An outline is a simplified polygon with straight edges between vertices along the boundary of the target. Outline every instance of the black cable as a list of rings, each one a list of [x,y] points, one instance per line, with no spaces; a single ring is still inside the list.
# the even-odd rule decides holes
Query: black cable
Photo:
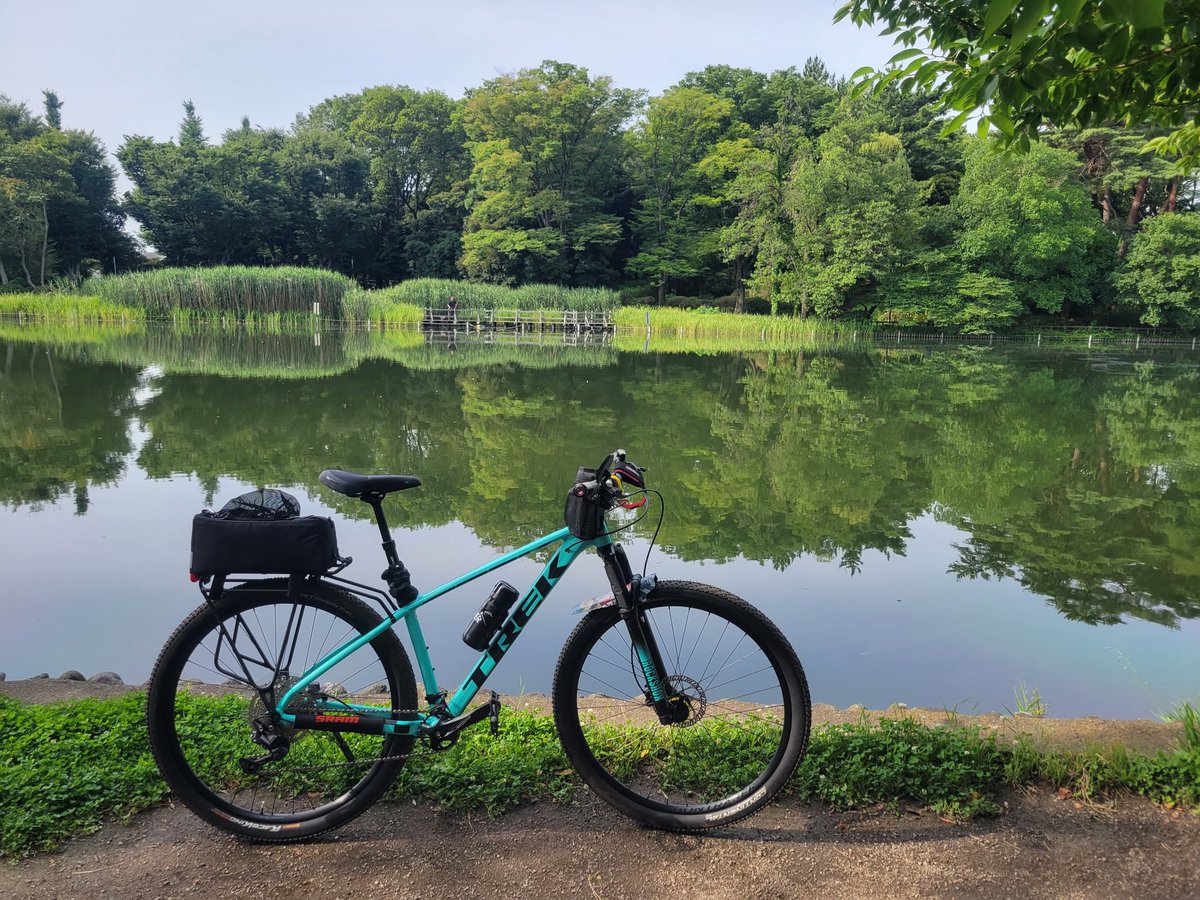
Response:
[[[662,494],[656,490],[652,489],[644,489],[644,493],[652,493],[657,496],[660,504],[660,514],[659,519],[649,545],[642,569],[642,576],[645,577],[650,554],[657,539],[665,514],[665,500]]]
[[[659,499],[660,511],[659,519],[649,545],[641,573],[644,578],[645,576],[650,554],[657,539],[665,514],[665,500],[662,494],[654,489],[645,488],[624,496],[624,498],[633,497],[639,493],[644,494],[653,494]],[[643,521],[649,514],[649,509],[632,521],[617,528],[608,530],[610,535],[629,529]]]

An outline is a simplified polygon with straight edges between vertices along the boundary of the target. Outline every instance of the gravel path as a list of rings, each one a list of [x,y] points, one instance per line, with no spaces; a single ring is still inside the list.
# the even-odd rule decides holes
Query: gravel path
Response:
[[[62,852],[0,867],[0,895],[8,898],[83,897],[133,898],[279,896],[380,898],[491,897],[675,898],[844,897],[1187,897],[1200,895],[1200,817],[1163,811],[1136,799],[1122,800],[1114,810],[1088,808],[1046,792],[1009,795],[1004,817],[952,826],[929,813],[873,809],[849,814],[784,800],[738,826],[701,836],[682,836],[640,829],[585,793],[574,805],[533,804],[497,819],[445,813],[426,805],[384,802],[333,836],[300,845],[264,846],[241,843],[204,825],[182,808],[162,808],[69,844]]]

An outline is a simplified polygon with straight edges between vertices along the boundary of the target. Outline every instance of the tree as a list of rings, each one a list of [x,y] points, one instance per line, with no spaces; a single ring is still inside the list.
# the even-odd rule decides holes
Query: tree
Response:
[[[1143,151],[1150,134],[1144,129],[1106,127],[1067,129],[1051,134],[1047,141],[1052,144],[1064,146],[1076,152],[1082,162],[1081,179],[1089,188],[1105,225],[1120,237],[1118,257],[1124,256],[1131,238],[1144,219],[1160,210],[1173,211],[1177,201],[1178,180],[1169,161]]]
[[[868,118],[857,119],[847,114],[845,121],[819,137],[810,153],[801,153],[789,179],[786,203],[799,256],[795,289],[799,291],[802,315],[810,303],[818,315],[832,317],[856,307],[871,310],[875,304],[873,293],[879,278],[893,269],[903,249],[912,244],[918,229],[918,209],[924,197],[912,177],[901,140],[895,135],[873,130],[874,123]]]
[[[220,145],[209,145],[193,105],[187,101],[178,143],[159,143],[140,136],[128,137],[116,154],[135,187],[125,200],[125,209],[142,223],[145,236],[174,265],[254,264],[292,262],[298,257],[281,160],[286,135],[277,130],[254,129],[246,119],[240,128],[226,132]]]
[[[730,177],[721,194],[736,208],[736,217],[721,233],[723,255],[729,261],[751,261],[746,287],[750,293],[769,301],[772,315],[778,314],[781,303],[799,302],[800,314],[807,315],[806,298],[794,289],[798,257],[793,232],[793,223],[787,204],[789,182],[795,160],[808,143],[794,126],[769,126],[760,130],[753,139],[720,142],[702,165],[711,173],[727,173]]]
[[[836,12],[835,21],[848,18],[860,26],[878,23],[905,48],[895,55],[887,72],[857,71],[878,89],[895,82],[904,90],[925,90],[941,82],[947,88],[941,99],[942,108],[959,113],[950,127],[957,127],[978,112],[980,133],[993,126],[1006,143],[1026,149],[1045,125],[1092,127],[1117,119],[1128,124],[1149,123],[1171,130],[1147,144],[1160,153],[1177,157],[1181,173],[1200,166],[1200,45],[1197,41],[1195,0],[959,0],[953,3],[932,3],[927,0],[850,0]]]
[[[45,117],[46,125],[53,130],[60,131],[62,127],[61,110],[63,104],[54,91],[48,90],[43,91],[45,110]]]
[[[468,213],[464,228],[461,267],[470,277],[503,282],[605,283],[617,276],[612,255],[623,233],[612,200],[620,193],[621,127],[640,105],[642,92],[614,88],[610,77],[591,78],[586,69],[549,60],[539,67],[501,76],[469,92],[461,117],[472,162],[467,198]]]
[[[1148,222],[1132,242],[1131,249],[1114,279],[1121,304],[1138,311],[1142,323],[1153,326],[1165,325],[1193,329],[1200,325],[1200,213],[1162,213]]]
[[[74,199],[74,187],[69,170],[69,161],[61,145],[61,133],[47,130],[32,139],[11,145],[0,152],[0,192],[8,223],[1,233],[6,244],[0,252],[17,256],[28,287],[45,287],[48,269],[53,273],[50,208],[57,201],[67,202]]]
[[[286,141],[279,161],[298,256],[311,264],[339,271],[355,277],[366,275],[373,278],[377,275],[378,238],[381,216],[373,200],[369,173],[370,161],[365,150],[353,145],[344,131],[320,128],[312,117],[299,120],[290,139]]]
[[[663,303],[669,280],[697,276],[703,269],[705,256],[711,256],[716,247],[694,220],[694,202],[703,185],[699,165],[734,106],[731,101],[718,98],[696,88],[676,87],[651,100],[645,118],[630,131],[634,188],[643,198],[635,209],[634,228],[641,240],[640,252],[626,263],[626,272],[649,278],[657,288],[659,304]]]
[[[67,161],[67,170],[73,184],[73,190],[52,197],[48,210],[60,270],[76,283],[93,267],[107,271],[115,263],[123,267],[132,265],[138,257],[135,241],[123,230],[126,217],[116,196],[116,172],[108,160],[104,146],[94,134],[77,130],[60,132],[59,146]]]
[[[711,65],[698,72],[687,73],[679,83],[679,87],[694,88],[716,97],[729,101],[732,105],[730,123],[738,123],[753,131],[775,122],[776,116],[773,98],[767,93],[768,76],[754,70],[723,65]]]
[[[753,141],[723,142],[705,164],[737,172],[726,192],[738,207],[737,219],[721,233],[727,258],[746,257],[754,260],[747,284],[752,293],[770,301],[773,314],[783,305],[792,307],[803,317],[814,311],[823,316],[837,315],[853,307],[872,305],[868,298],[878,277],[892,266],[901,247],[910,242],[917,229],[916,210],[923,196],[911,176],[900,139],[877,129],[882,119],[863,104],[844,104],[840,123],[813,141],[805,138],[800,125],[778,125],[761,130]]]
[[[185,111],[185,117],[181,123],[179,138],[179,146],[195,152],[208,143],[203,131],[202,121],[196,112],[194,104],[190,99],[182,103]]]
[[[133,241],[123,232],[124,215],[115,196],[115,172],[108,162],[104,147],[93,134],[75,130],[62,131],[59,112],[62,103],[52,91],[45,91],[47,126],[30,114],[27,108],[0,97],[0,284],[10,283],[10,265],[21,273],[28,287],[44,287],[48,278],[62,273],[78,282],[86,269],[116,259],[126,265],[136,253]]]
[[[420,274],[448,276],[454,274],[455,246],[446,247],[446,231],[453,232],[452,244],[456,244],[462,216],[454,191],[467,174],[468,157],[464,149],[465,135],[457,120],[460,103],[437,91],[420,92],[404,86],[365,89],[345,132],[351,141],[367,153],[374,200],[379,213],[381,267],[379,274],[389,281]]]
[[[1040,145],[1032,147],[1026,156],[1012,156],[998,153],[984,139],[976,139],[967,146],[966,167],[960,190],[952,206],[961,226],[953,246],[956,259],[970,272],[1001,279],[1011,284],[1031,312],[1069,315],[1071,307],[1091,304],[1093,291],[1108,269],[1113,242],[1096,219],[1087,191],[1072,178],[1077,164],[1067,151]]]

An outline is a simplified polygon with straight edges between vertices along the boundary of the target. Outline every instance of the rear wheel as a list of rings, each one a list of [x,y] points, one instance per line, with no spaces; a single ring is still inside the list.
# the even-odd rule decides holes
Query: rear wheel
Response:
[[[679,831],[699,831],[732,823],[759,810],[782,789],[804,753],[810,729],[811,707],[804,672],[789,642],[763,614],[742,599],[713,587],[685,582],[661,582],[645,601],[646,615],[665,665],[663,675],[678,711],[670,725],[659,722],[626,627],[614,606],[588,614],[567,640],[556,668],[553,698],[556,723],[565,752],[578,773],[598,795],[624,813],[650,826]]]
[[[229,832],[264,842],[303,839],[346,823],[376,800],[395,778],[412,743],[412,737],[306,730],[271,721],[270,709],[305,672],[336,647],[380,624],[381,616],[356,597],[323,583],[304,584],[297,596],[289,596],[285,582],[265,582],[226,591],[215,604],[198,607],[177,629],[160,654],[150,681],[147,703],[148,735],[161,772],[179,799],[201,818]],[[394,632],[386,630],[322,676],[321,684],[295,695],[287,713],[336,709],[345,703],[379,708],[379,712],[416,709],[416,687],[409,659]],[[281,759],[258,761],[278,745],[287,749]]]

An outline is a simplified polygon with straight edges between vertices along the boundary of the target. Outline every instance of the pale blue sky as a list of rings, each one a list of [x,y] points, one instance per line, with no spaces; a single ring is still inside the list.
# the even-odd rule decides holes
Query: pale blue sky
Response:
[[[296,115],[327,97],[388,83],[443,90],[453,97],[499,73],[534,66],[547,57],[585,66],[594,74],[611,75],[618,86],[659,91],[707,64],[722,63],[770,72],[820,55],[833,73],[848,75],[862,65],[883,63],[894,51],[890,41],[845,23],[832,25],[835,0],[725,0],[613,0],[598,2],[531,0],[438,2],[272,2],[209,0],[203,3],[133,0],[0,1],[0,16],[10,37],[0,58],[0,91],[41,113],[43,88],[55,89],[64,103],[64,126],[94,131],[112,152],[129,133],[163,140],[176,136],[184,99],[193,99],[211,140],[249,116],[254,126],[289,127]]]

